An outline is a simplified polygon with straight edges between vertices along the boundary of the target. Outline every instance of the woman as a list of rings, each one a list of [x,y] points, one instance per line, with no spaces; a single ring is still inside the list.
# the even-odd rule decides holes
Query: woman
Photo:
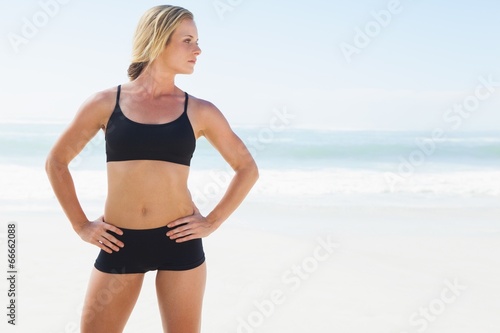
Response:
[[[130,82],[95,94],[83,104],[72,122],[56,143],[47,158],[46,169],[55,194],[74,229],[83,240],[100,248],[89,283],[81,320],[81,332],[122,332],[139,295],[145,272],[156,270],[156,289],[164,331],[171,333],[200,332],[202,303],[206,277],[206,267],[201,238],[206,237],[216,230],[241,203],[258,178],[258,172],[255,162],[242,142],[233,132],[221,112],[212,104],[184,93],[175,84],[175,75],[192,73],[200,51],[193,15],[186,9],[166,5],[152,8],[143,15],[136,30],[133,46],[133,61],[128,70]],[[105,132],[108,182],[108,192],[103,216],[93,222],[88,219],[79,203],[68,166],[71,161],[100,129]],[[204,135],[236,172],[222,199],[207,216],[202,216],[192,201],[187,185],[190,161],[195,147],[195,140]]]

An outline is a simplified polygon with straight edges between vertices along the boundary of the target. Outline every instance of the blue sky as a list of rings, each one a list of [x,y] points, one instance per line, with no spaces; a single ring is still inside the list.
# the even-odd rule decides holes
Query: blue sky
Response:
[[[439,127],[457,130],[500,130],[500,45],[498,41],[500,3],[490,0],[460,1],[400,0],[318,1],[208,0],[204,1],[178,1],[170,3],[189,8],[194,14],[198,27],[202,54],[192,76],[179,76],[177,82],[180,88],[198,97],[213,101],[235,126],[268,124],[277,109],[294,115],[292,126],[338,129],[432,130]],[[134,1],[28,0],[16,2],[0,0],[0,58],[4,75],[0,85],[0,96],[3,106],[0,110],[0,121],[70,121],[80,104],[92,93],[127,81],[126,72],[130,59],[131,39],[139,18],[147,8],[163,3],[152,1]],[[26,36],[26,24],[40,24],[33,36]],[[358,49],[348,60],[341,49]],[[11,41],[23,39],[17,46]],[[48,5],[52,13],[45,14]],[[226,9],[223,13],[215,7]]]

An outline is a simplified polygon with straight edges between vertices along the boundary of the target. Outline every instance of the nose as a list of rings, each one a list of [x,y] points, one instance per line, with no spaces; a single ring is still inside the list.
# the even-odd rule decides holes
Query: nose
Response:
[[[202,52],[201,48],[197,45],[196,44],[196,49],[194,50],[194,54],[197,56],[201,54]]]

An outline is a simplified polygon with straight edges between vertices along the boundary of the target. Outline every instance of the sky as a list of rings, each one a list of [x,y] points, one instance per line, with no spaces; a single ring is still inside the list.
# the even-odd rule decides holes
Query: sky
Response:
[[[406,0],[308,1],[221,0],[185,1],[167,2],[192,10],[197,25],[202,52],[193,74],[178,76],[177,85],[192,95],[212,102],[223,112],[233,126],[266,126],[279,113],[288,115],[292,127],[344,130],[416,130],[431,131],[437,128],[460,131],[475,130],[500,130],[500,45],[498,41],[500,2],[491,0],[457,1]],[[150,7],[163,3],[155,1],[40,0],[0,1],[0,60],[3,78],[0,82],[0,122],[68,122],[85,99],[95,92],[127,82],[126,72],[130,61],[132,37],[139,18]]]

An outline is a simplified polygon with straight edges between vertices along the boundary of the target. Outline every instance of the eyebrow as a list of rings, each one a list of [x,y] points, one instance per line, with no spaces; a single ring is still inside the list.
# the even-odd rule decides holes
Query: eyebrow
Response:
[[[194,39],[194,36],[190,35],[185,35],[185,37],[190,37]],[[199,40],[198,38],[197,40]]]

